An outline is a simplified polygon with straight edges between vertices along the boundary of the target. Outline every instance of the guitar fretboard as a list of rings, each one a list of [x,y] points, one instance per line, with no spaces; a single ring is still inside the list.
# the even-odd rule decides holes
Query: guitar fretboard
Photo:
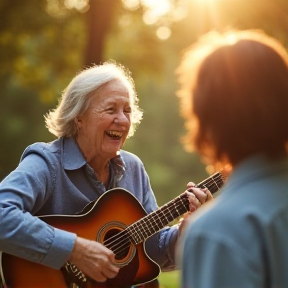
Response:
[[[157,210],[149,214],[126,228],[125,231],[129,236],[130,240],[134,245],[138,244],[142,242],[163,228],[178,217],[189,211],[189,202],[187,194],[184,192],[179,196],[169,202]],[[221,172],[218,172],[201,182],[196,185],[196,187],[201,188],[208,188],[212,194],[218,191],[224,183],[225,177]]]

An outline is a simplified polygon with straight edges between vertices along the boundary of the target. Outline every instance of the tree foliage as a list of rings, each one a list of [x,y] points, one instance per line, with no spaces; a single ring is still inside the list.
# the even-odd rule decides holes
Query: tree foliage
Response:
[[[197,154],[187,154],[179,141],[184,133],[183,122],[179,116],[178,100],[175,96],[177,85],[174,71],[180,60],[182,51],[195,41],[197,37],[211,29],[224,29],[228,26],[239,28],[255,28],[264,30],[287,45],[288,5],[287,0],[181,0],[171,0],[176,5],[184,5],[187,13],[186,18],[174,23],[167,15],[162,16],[161,25],[166,25],[172,32],[171,37],[164,41],[156,37],[156,25],[145,25],[142,18],[147,8],[140,0],[137,8],[128,10],[122,5],[125,0],[90,0],[84,8],[78,10],[66,7],[67,1],[61,0],[0,0],[0,82],[1,86],[0,127],[1,138],[0,151],[0,180],[15,168],[23,151],[27,145],[36,141],[49,141],[53,139],[44,126],[43,115],[55,106],[62,91],[76,73],[85,66],[111,59],[118,61],[130,69],[135,80],[141,107],[144,111],[144,118],[134,137],[127,140],[124,148],[133,152],[141,157],[147,169],[159,204],[163,204],[183,191],[188,181],[198,182],[208,175]]]

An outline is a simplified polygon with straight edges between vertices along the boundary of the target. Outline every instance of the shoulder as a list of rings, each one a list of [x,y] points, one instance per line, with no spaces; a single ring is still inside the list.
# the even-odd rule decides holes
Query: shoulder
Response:
[[[224,191],[216,199],[206,204],[191,215],[187,224],[187,236],[190,240],[193,239],[209,241],[221,243],[227,247],[236,247],[241,251],[245,249],[254,238],[255,242],[260,240],[258,233],[259,229],[265,229],[261,217],[255,208],[255,205],[244,200],[238,201],[237,195],[228,194]],[[245,233],[242,232],[245,226]]]
[[[204,231],[207,231],[206,227],[210,224],[213,228],[214,226],[215,217],[216,215],[220,217],[217,211],[217,206],[215,212],[215,208],[217,200],[216,199],[206,203],[201,207],[191,214],[187,222],[189,223],[187,223],[190,227],[193,226],[193,230],[201,230],[203,226],[204,227],[205,227]]]
[[[122,150],[120,152],[120,156],[122,160],[124,163],[125,171],[123,179],[123,181],[128,179],[134,183],[141,183],[146,187],[146,191],[150,185],[149,182],[149,177],[143,162],[142,161],[138,156],[132,153]]]
[[[227,230],[230,236],[234,235],[239,233],[239,226],[243,225],[245,221],[245,217],[241,211],[241,213],[237,212],[235,213],[239,208],[224,199],[223,195],[219,195],[217,198],[207,203],[190,215],[187,225],[187,232],[192,238],[196,237],[212,239],[218,239],[221,243],[222,241],[226,242],[228,240],[227,235]],[[229,238],[232,240],[233,236]]]
[[[44,163],[48,164],[49,163],[53,163],[58,162],[60,156],[61,144],[61,139],[57,139],[57,140],[47,143],[43,142],[37,142],[30,145],[26,148],[21,156],[20,160],[20,164],[22,162],[31,162],[35,164],[35,166],[37,162],[40,165]]]
[[[21,158],[24,158],[30,154],[34,153],[42,155],[44,155],[48,153],[57,153],[60,149],[60,139],[58,139],[48,143],[44,142],[37,142],[30,145],[25,149],[23,153]]]
[[[143,166],[143,163],[141,159],[136,155],[132,153],[125,150],[120,150],[120,155],[125,164],[125,166],[129,165],[138,166]]]

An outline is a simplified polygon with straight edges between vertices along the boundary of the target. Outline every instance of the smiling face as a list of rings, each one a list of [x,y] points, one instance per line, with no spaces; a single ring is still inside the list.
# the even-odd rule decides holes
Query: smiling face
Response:
[[[113,80],[98,88],[92,95],[92,100],[89,107],[83,115],[79,116],[75,119],[78,130],[78,133],[76,137],[77,142],[87,161],[90,165],[95,166],[95,162],[105,163],[117,155],[117,153],[123,145],[127,137],[131,123],[130,118],[131,110],[129,94],[128,90],[121,80]]]

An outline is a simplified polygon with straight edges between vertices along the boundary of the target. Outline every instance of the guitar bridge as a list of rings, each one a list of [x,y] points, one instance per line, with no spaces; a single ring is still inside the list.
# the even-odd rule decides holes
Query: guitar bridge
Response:
[[[66,263],[61,269],[62,272],[66,283],[68,288],[83,288],[87,281],[87,279],[84,273],[76,267],[73,263],[67,262]]]

